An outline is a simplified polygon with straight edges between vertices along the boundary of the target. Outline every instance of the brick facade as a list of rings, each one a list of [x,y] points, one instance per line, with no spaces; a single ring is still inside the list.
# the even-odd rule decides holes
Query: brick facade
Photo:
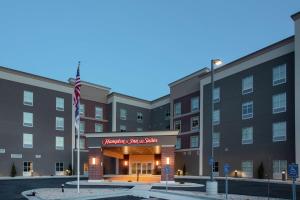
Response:
[[[174,174],[175,156],[175,147],[161,147],[161,168],[162,166],[161,175],[161,181],[166,181],[166,175],[165,170],[164,170],[167,165],[167,157],[169,157],[169,159],[170,165],[169,163],[170,168],[170,172],[168,176],[168,181],[174,181]]]
[[[99,180],[103,179],[103,154],[102,149],[95,148],[93,149],[89,149],[89,153],[88,157],[89,161],[89,180]],[[93,163],[93,159],[95,159],[95,164]]]

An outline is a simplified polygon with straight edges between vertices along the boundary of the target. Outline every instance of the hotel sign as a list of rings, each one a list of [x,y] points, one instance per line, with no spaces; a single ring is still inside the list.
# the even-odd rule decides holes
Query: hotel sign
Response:
[[[104,138],[102,141],[102,145],[133,145],[150,144],[154,144],[158,143],[158,139],[153,137],[139,137],[135,138]]]

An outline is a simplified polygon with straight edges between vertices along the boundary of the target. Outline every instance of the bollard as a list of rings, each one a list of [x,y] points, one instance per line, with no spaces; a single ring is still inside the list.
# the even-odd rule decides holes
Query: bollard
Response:
[[[62,193],[64,193],[64,184],[61,185]]]

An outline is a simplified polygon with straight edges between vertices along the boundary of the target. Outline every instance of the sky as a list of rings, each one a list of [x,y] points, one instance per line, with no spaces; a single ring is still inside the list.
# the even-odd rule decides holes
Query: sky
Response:
[[[110,87],[114,91],[141,98],[152,100],[169,93],[168,84],[209,65],[212,58],[220,58],[225,64],[285,38],[294,34],[294,25],[290,16],[300,10],[300,0],[294,0],[75,0],[51,0],[46,1],[34,0],[19,1],[15,0],[0,0],[0,66],[4,66],[14,69],[63,81],[75,76],[78,61],[81,61],[81,79],[90,82]]]

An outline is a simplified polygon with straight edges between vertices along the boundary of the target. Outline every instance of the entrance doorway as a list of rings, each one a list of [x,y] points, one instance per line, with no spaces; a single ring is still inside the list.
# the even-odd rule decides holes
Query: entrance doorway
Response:
[[[31,176],[33,171],[33,163],[29,161],[25,162],[23,164],[23,176]]]
[[[152,168],[152,163],[148,162],[135,162],[131,164],[131,174],[137,174],[146,175],[150,175],[152,174],[153,166]]]

